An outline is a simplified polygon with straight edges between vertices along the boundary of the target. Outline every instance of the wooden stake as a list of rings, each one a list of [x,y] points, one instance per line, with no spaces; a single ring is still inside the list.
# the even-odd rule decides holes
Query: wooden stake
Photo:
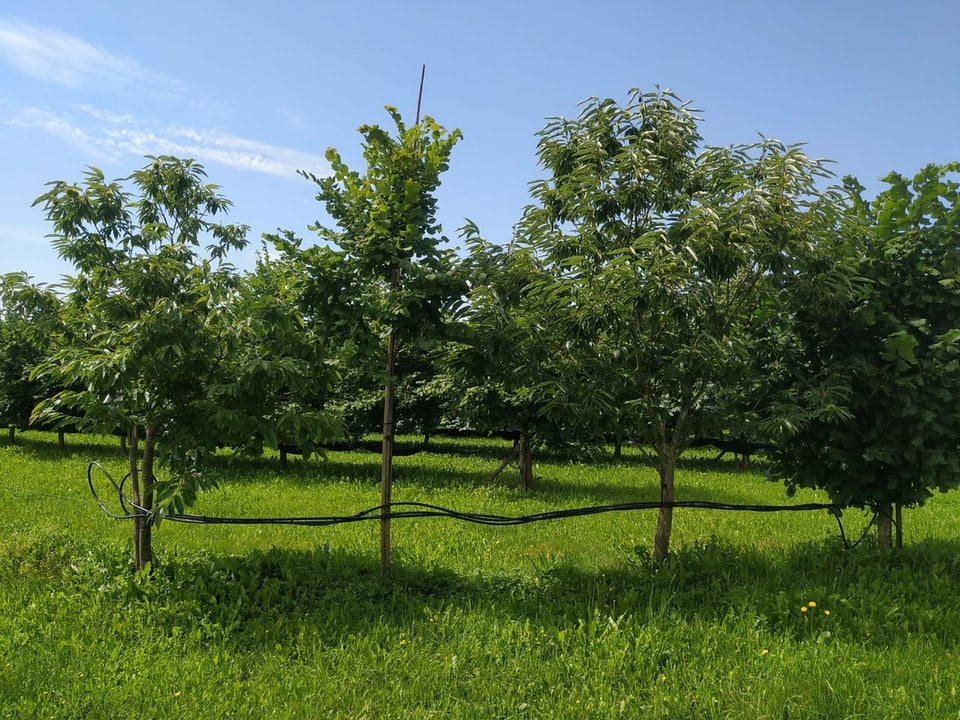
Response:
[[[384,392],[384,407],[382,437],[381,478],[381,516],[385,516],[389,511],[389,507],[392,501],[392,469],[395,439],[395,426],[394,402],[395,386],[394,378],[397,349],[396,329],[391,326],[388,335],[386,366],[387,377]],[[385,577],[389,575],[391,570],[391,537],[390,518],[380,517],[381,574]],[[422,67],[418,94],[415,124],[419,124],[425,69],[425,63]],[[391,292],[395,293],[400,287],[400,267],[395,265],[391,273]]]

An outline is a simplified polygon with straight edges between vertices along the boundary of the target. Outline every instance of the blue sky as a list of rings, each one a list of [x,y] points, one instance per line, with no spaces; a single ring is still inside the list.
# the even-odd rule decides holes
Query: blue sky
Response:
[[[229,219],[250,225],[251,248],[258,247],[260,234],[284,227],[311,238],[307,225],[323,216],[312,184],[296,175],[297,168],[323,174],[325,148],[335,145],[349,163],[359,166],[360,123],[390,124],[382,106],[393,103],[412,121],[421,64],[427,64],[423,112],[464,133],[439,194],[439,217],[451,239],[466,217],[476,221],[487,239],[506,241],[528,198],[527,183],[538,175],[535,134],[548,116],[576,114],[578,102],[589,95],[624,99],[630,88],[668,87],[701,111],[706,143],[753,142],[759,133],[791,143],[806,142],[809,155],[834,159],[837,174],[856,174],[872,192],[879,188],[878,178],[894,169],[909,175],[927,163],[960,160],[960,97],[955,34],[960,24],[960,4],[954,0],[700,1],[683,2],[526,0],[471,2],[206,1],[149,3],[108,1],[6,0],[0,9],[0,272],[24,270],[49,283],[70,270],[51,250],[41,210],[30,206],[49,180],[79,181],[87,164],[99,167],[113,179],[144,165],[144,154],[171,154],[196,158],[235,205]],[[253,249],[233,258],[239,267],[250,267]]]

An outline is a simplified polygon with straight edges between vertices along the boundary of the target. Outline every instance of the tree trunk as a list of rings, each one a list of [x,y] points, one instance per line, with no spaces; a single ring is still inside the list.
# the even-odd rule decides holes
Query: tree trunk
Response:
[[[127,434],[120,434],[120,450],[123,455],[128,455],[128,438]]]
[[[903,507],[901,503],[897,503],[895,507],[896,547],[899,549],[903,547],[903,530],[902,511]]]
[[[279,467],[283,470],[287,468],[288,459],[287,455],[288,455],[286,447],[280,444],[279,451]]]
[[[527,430],[521,430],[519,436],[518,447],[519,483],[522,490],[528,490],[532,489],[534,481],[532,462],[532,451],[530,447],[529,436]]]
[[[146,425],[143,450],[141,480],[143,491],[143,507],[149,513],[153,508],[153,487],[155,480],[154,468],[155,460],[156,426],[150,424]],[[144,519],[141,530],[140,541],[140,556],[143,562],[143,567],[137,569],[148,569],[152,566],[154,559],[152,549],[152,524],[149,517]]]
[[[382,514],[386,514],[392,501],[392,487],[394,436],[394,397],[395,387],[394,378],[396,347],[395,332],[391,329],[388,338],[386,365],[387,377],[384,394],[384,407],[382,437],[381,480],[381,500]],[[381,573],[384,577],[390,574],[391,566],[391,534],[389,518],[385,517],[380,520],[381,548]]]
[[[613,458],[614,462],[620,462],[622,458],[622,451],[623,441],[622,437],[618,434],[615,438],[614,443],[614,449]]]
[[[878,507],[877,525],[878,530],[877,547],[884,549],[891,549],[892,543],[893,508],[891,504],[886,504]]]
[[[9,444],[14,445],[16,442],[15,434],[16,430],[14,426],[8,426],[8,436]]]
[[[151,568],[153,562],[152,545],[152,528],[147,515],[152,508],[152,488],[155,480],[154,469],[156,427],[147,424],[143,447],[142,466],[138,468],[139,454],[139,440],[136,426],[130,427],[128,446],[128,459],[132,488],[133,503],[144,512],[138,511],[134,521],[134,548],[136,569],[140,571]]]
[[[62,451],[66,449],[65,438],[65,431],[62,429],[58,429],[58,449]]]
[[[662,564],[668,556],[670,539],[672,530],[673,507],[660,507],[654,542],[654,560],[657,565]],[[675,498],[674,487],[676,454],[671,450],[659,452],[660,499],[661,503],[673,503]]]
[[[128,471],[131,483],[131,498],[133,503],[137,508],[142,507],[143,498],[141,490],[139,458],[139,440],[137,427],[134,423],[128,430],[127,454],[128,462]],[[135,509],[133,523],[133,537],[135,564],[138,571],[145,566],[141,555],[141,546],[140,542],[142,527],[146,522],[139,511]]]

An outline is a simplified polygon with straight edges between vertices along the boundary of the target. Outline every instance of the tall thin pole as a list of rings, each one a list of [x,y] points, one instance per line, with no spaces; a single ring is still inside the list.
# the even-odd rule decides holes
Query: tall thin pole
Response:
[[[415,124],[419,124],[420,121],[421,107],[425,74],[425,64],[423,64],[422,67],[419,87],[416,110],[416,117]]]
[[[384,396],[384,410],[382,435],[381,482],[381,515],[387,515],[392,501],[392,470],[395,433],[394,408],[396,337],[395,329],[391,326],[388,337],[386,364],[386,380]],[[381,574],[385,577],[391,573],[391,534],[389,517],[382,517],[380,523],[381,559]],[[391,292],[396,292],[399,285],[399,267],[395,265],[392,270]]]
[[[386,365],[386,381],[384,395],[384,407],[382,437],[381,480],[381,517],[380,526],[381,574],[385,577],[391,573],[391,537],[390,520],[387,516],[392,500],[392,470],[395,439],[395,420],[394,407],[395,385],[394,377],[397,346],[396,331],[392,324],[388,334]],[[417,102],[415,124],[419,125],[425,72],[425,63],[422,67]],[[391,273],[391,292],[396,292],[400,285],[400,268],[395,265]]]

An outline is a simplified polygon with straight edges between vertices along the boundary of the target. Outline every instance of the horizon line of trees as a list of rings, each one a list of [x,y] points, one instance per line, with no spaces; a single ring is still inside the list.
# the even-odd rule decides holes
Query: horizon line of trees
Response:
[[[853,177],[838,182],[825,163],[775,139],[725,147],[703,147],[697,112],[668,91],[630,91],[626,102],[588,98],[575,118],[550,118],[538,137],[537,156],[545,176],[531,185],[531,199],[508,242],[489,241],[469,220],[461,231],[465,253],[447,250],[433,197],[460,133],[446,130],[429,117],[410,127],[388,106],[394,129],[362,125],[365,171],[351,170],[331,148],[331,177],[307,174],[334,225],[312,227],[322,242],[307,245],[290,229],[265,236],[254,270],[240,273],[225,261],[229,251],[246,246],[247,228],[221,221],[230,206],[193,160],[157,156],[127,178],[109,182],[93,167],[78,184],[55,181],[38,200],[53,228],[54,246],[77,270],[61,289],[33,284],[25,273],[7,274],[0,284],[0,421],[13,429],[35,423],[122,432],[126,440],[134,503],[152,513],[136,523],[135,546],[138,569],[152,564],[151,531],[161,507],[181,511],[211,484],[202,471],[204,458],[221,445],[257,453],[267,446],[311,454],[323,444],[373,433],[419,432],[427,438],[441,428],[516,432],[521,485],[533,483],[532,451],[539,445],[638,444],[658,470],[662,501],[674,500],[676,460],[703,437],[767,444],[771,471],[791,493],[801,486],[823,489],[840,505],[878,510],[881,544],[889,545],[894,506],[913,506],[960,484],[960,258],[959,162],[925,166],[911,178],[892,173],[872,200]],[[653,558],[662,563],[669,551],[673,512],[659,511]],[[390,501],[386,441],[382,497]],[[388,533],[381,553],[389,572]]]

